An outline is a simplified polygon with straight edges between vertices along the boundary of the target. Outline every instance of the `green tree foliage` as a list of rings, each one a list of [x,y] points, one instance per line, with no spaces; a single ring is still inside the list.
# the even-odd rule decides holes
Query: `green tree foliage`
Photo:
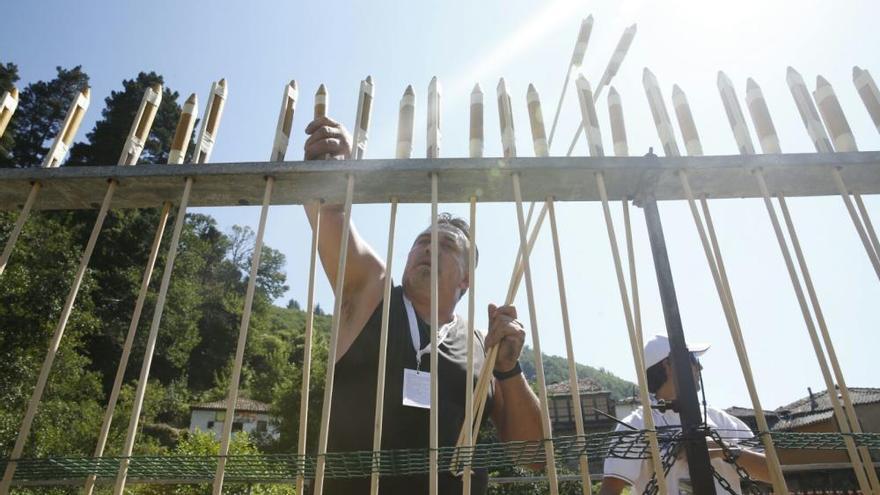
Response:
[[[50,81],[38,81],[27,85],[20,93],[19,105],[6,131],[6,137],[10,142],[3,141],[7,153],[0,153],[0,167],[20,167],[39,166],[49,147],[58,133],[73,99],[79,91],[88,86],[89,78],[79,65],[71,69],[56,68],[57,73],[56,78]],[[6,71],[13,64],[6,64]]]
[[[612,399],[622,399],[633,395],[635,384],[621,378],[602,368],[598,368],[577,363],[577,370],[578,379],[589,378],[611,392]],[[559,356],[550,356],[546,354],[542,354],[546,384],[552,384],[569,380],[567,359]],[[521,365],[528,380],[533,382],[536,378],[536,374],[534,362],[534,352],[529,346],[525,346],[520,360]]]

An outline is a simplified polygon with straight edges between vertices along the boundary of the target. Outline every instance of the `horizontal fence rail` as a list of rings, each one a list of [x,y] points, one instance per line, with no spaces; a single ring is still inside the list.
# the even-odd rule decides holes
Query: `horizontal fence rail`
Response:
[[[388,203],[393,196],[401,203],[431,203],[430,173],[437,173],[443,186],[439,191],[439,202],[468,202],[475,194],[480,202],[514,201],[510,175],[518,172],[522,178],[522,198],[526,201],[544,201],[549,195],[560,201],[600,201],[594,173],[603,172],[609,200],[638,198],[643,191],[650,190],[658,200],[687,200],[677,172],[686,169],[693,190],[710,198],[763,198],[751,172],[762,168],[769,190],[792,196],[819,196],[840,194],[832,172],[838,169],[851,193],[880,194],[880,151],[854,152],[674,157],[580,157],[387,159],[292,162],[246,162],[188,165],[157,165],[0,169],[0,209],[19,209],[26,202],[31,183],[39,182],[43,192],[33,208],[45,210],[70,209],[96,209],[111,179],[118,182],[114,208],[144,208],[178,201],[185,178],[195,179],[189,203],[192,207],[258,205],[262,202],[266,176],[275,178],[275,190],[270,201],[272,205],[303,204],[319,198],[331,203],[344,201],[347,175],[355,176],[358,186],[354,192],[353,203]]]

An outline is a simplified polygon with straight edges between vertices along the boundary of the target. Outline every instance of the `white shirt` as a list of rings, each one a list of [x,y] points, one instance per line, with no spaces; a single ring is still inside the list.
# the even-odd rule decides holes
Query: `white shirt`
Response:
[[[604,475],[620,479],[633,486],[633,495],[642,494],[653,473],[650,459],[626,459],[607,457],[604,463]],[[707,411],[707,424],[717,431],[728,445],[735,445],[738,439],[751,438],[754,434],[744,422],[723,411],[708,406]],[[684,457],[675,461],[666,477],[667,491],[670,495],[682,495],[695,493],[691,487],[687,461]],[[740,482],[734,466],[719,458],[713,458],[711,463],[716,472],[728,481],[737,494],[741,494]],[[679,414],[669,409],[663,413],[652,409],[655,426],[659,431],[668,426],[681,426]],[[641,406],[622,421],[640,430],[644,428],[644,420]],[[720,494],[727,492],[715,481],[716,492]],[[619,424],[615,431],[631,431]],[[665,449],[661,443],[661,456]]]

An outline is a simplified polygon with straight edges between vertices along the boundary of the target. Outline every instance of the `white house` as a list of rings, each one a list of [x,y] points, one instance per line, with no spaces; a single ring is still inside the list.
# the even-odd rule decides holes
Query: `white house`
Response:
[[[236,402],[235,412],[232,425],[232,432],[243,431],[248,432],[259,440],[277,440],[280,435],[278,430],[277,419],[269,414],[270,408],[268,404],[245,398],[239,397]],[[218,439],[222,432],[226,414],[227,400],[201,403],[190,405],[191,417],[189,430],[193,432],[197,430],[214,432],[214,436]]]

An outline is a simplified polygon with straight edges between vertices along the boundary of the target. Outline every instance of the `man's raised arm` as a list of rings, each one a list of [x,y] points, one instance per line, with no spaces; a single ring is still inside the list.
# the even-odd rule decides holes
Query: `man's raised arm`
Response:
[[[360,236],[352,223],[349,236],[340,330],[340,340],[337,355],[337,360],[346,352],[381,299],[386,266],[372,249]],[[311,122],[305,132],[310,135],[304,146],[306,160],[335,159],[349,159],[351,151],[351,138],[347,130],[339,123],[327,117],[322,117]],[[338,295],[336,284],[341,240],[344,223],[344,206],[340,204],[323,204],[321,208],[318,249],[322,265],[334,292]],[[304,205],[309,222],[314,230],[318,207],[315,203]]]

